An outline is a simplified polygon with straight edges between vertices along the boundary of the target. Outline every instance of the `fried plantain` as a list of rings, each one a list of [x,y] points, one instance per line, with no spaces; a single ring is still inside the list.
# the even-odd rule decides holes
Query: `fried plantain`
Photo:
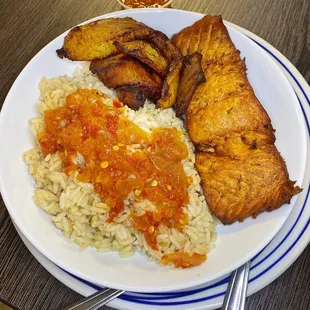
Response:
[[[115,89],[117,96],[119,100],[120,101],[128,106],[133,110],[137,110],[144,105],[146,98],[146,94],[137,87],[135,86],[122,86],[124,87],[119,87]]]
[[[179,50],[172,43],[164,33],[157,31],[148,37],[148,41],[155,45],[164,57],[168,60],[169,64],[168,72],[163,84],[162,92],[161,93],[161,98],[157,102],[157,106],[161,108],[168,108],[172,106],[176,101],[179,83],[180,73],[182,66],[182,62],[183,58]]]
[[[154,32],[154,30],[139,22],[131,18],[128,17],[124,18],[109,18],[96,21],[80,26],[75,27],[69,31],[68,35],[65,38],[63,47],[57,51],[58,56],[61,58],[65,57],[71,60],[86,61],[90,61],[95,59],[107,57],[118,52],[113,43],[116,41],[121,42],[125,42],[144,38]]]
[[[180,79],[177,98],[176,102],[174,107],[178,116],[180,116],[185,113],[198,85],[206,81],[203,71],[201,65],[202,54],[196,52],[191,55],[185,56],[183,59],[183,66],[180,75]]]
[[[98,75],[98,77],[107,87],[116,88],[126,86],[131,86],[138,87],[146,96],[152,100],[157,100],[160,96],[162,85],[162,80],[156,73],[149,70],[143,64],[129,56],[117,55],[111,57],[99,60],[93,60],[90,65],[90,69],[93,73]]]
[[[121,53],[101,59],[103,61],[100,61],[100,70],[102,70],[109,67],[110,66],[115,66],[119,65],[122,61],[130,59],[131,58],[127,55],[123,53]],[[92,63],[94,64],[96,62],[91,62],[92,65]],[[94,71],[93,73],[95,73]]]
[[[168,62],[158,50],[155,46],[145,41],[141,40],[133,40],[135,41],[126,42],[120,43],[122,42],[116,42],[113,44],[117,47],[118,51],[129,55],[139,60],[147,65],[162,76],[166,74],[168,67]]]

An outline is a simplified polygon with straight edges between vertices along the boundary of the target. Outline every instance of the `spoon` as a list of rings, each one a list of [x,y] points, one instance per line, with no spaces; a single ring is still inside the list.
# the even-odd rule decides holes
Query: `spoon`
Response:
[[[250,267],[251,262],[249,261],[237,269],[232,273],[221,310],[244,310],[247,290]]]
[[[111,301],[125,292],[125,291],[121,290],[117,290],[109,288],[105,288],[75,303],[65,307],[61,310],[95,310],[106,304]]]

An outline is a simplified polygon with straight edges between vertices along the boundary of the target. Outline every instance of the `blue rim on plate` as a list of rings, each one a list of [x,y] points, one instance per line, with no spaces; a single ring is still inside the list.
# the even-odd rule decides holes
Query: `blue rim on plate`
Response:
[[[252,259],[252,263],[248,293],[250,295],[261,289],[273,281],[289,267],[305,248],[310,239],[310,232],[309,228],[310,220],[310,211],[306,206],[309,196],[309,173],[306,173],[306,177],[303,182],[304,190],[300,196],[300,201],[294,207],[289,217],[279,232],[269,244],[259,253]],[[167,310],[173,308],[182,310],[191,309],[214,309],[220,307],[222,303],[224,294],[230,277],[226,275],[213,281],[188,290],[165,293],[132,293],[128,292],[124,295],[111,302],[111,306],[118,309],[134,310],[144,305],[143,309],[155,309],[159,308]],[[286,76],[294,90],[300,105],[308,132],[307,142],[309,155],[310,129],[309,123],[310,119],[310,89],[307,83],[294,66],[280,53],[268,43],[250,32],[236,25],[226,22],[241,33],[247,36],[268,53],[275,61]],[[93,284],[77,277],[67,272],[49,260],[33,247],[15,225],[17,231],[27,247],[34,256],[42,265],[46,269],[60,281],[72,289],[86,296],[101,288]],[[306,172],[309,172],[310,162],[308,160]]]
[[[192,289],[178,292],[158,293],[134,293],[128,292],[118,297],[118,299],[134,303],[157,306],[175,306],[201,302],[217,298],[225,295],[225,290],[218,293],[190,300],[166,301],[193,295],[227,284],[229,282],[230,276],[226,276],[226,277],[216,282],[197,289]],[[283,239],[268,253],[257,262],[255,262],[268,246],[268,245],[255,256],[252,260],[251,271],[255,270],[259,266],[274,254],[291,235],[303,214],[308,201],[310,190],[310,184],[304,191],[307,193],[301,209],[295,221]],[[250,277],[249,283],[252,283],[261,277],[280,262],[294,247],[309,227],[310,222],[310,218],[308,218],[306,223],[296,238],[284,253],[257,275]],[[263,45],[252,38],[247,36],[270,55],[289,75],[294,81],[303,95],[303,96],[310,107],[310,99],[295,76],[283,62],[271,51]],[[100,287],[78,277],[57,266],[59,268],[66,273],[84,284],[96,290],[100,290]],[[304,108],[298,95],[296,94],[299,103],[307,126],[308,134],[308,141],[310,134],[310,126]]]

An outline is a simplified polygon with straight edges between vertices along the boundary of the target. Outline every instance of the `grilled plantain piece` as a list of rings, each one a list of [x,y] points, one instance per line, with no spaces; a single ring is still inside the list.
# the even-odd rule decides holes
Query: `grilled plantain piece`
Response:
[[[185,56],[183,59],[183,66],[181,71],[177,99],[174,107],[178,116],[180,116],[185,113],[189,104],[198,85],[206,81],[201,65],[202,54],[196,52],[191,55]]]
[[[190,137],[196,148],[196,168],[201,178],[203,190],[210,210],[225,224],[230,224],[236,221],[241,221],[250,216],[255,217],[262,212],[274,210],[289,202],[293,196],[301,192],[301,188],[297,186],[290,180],[285,163],[274,144],[275,140],[274,131],[269,116],[257,98],[247,78],[245,63],[240,58],[240,54],[231,40],[228,32],[220,16],[206,16],[172,37],[172,41],[180,50],[184,56],[197,52],[202,54],[201,65],[207,81],[198,86],[186,110],[186,121]]]
[[[144,105],[146,98],[146,94],[137,87],[135,86],[122,86],[124,87],[119,87],[115,89],[117,96],[119,100],[120,101],[128,106],[133,110],[137,110]]]
[[[168,108],[174,105],[175,101],[176,101],[179,83],[180,73],[182,66],[182,62],[183,58],[179,50],[172,43],[164,33],[157,31],[148,37],[148,41],[155,45],[164,57],[168,60],[169,64],[168,72],[163,84],[162,92],[161,93],[161,98],[157,102],[157,106],[161,108]]]
[[[90,69],[93,73],[98,75],[98,77],[107,87],[114,88],[129,86],[133,86],[140,89],[147,97],[153,100],[157,100],[160,96],[162,87],[162,80],[156,73],[151,71],[140,62],[126,55],[117,55],[105,59],[93,60],[90,65]]]
[[[95,59],[102,58],[118,53],[117,49],[114,44],[114,41],[125,42],[144,38],[154,32],[154,30],[139,22],[131,18],[128,17],[124,18],[109,18],[96,21],[80,26],[75,27],[69,31],[68,35],[65,38],[63,47],[57,51],[58,56],[62,58],[65,57],[71,60],[86,61],[90,61]]]
[[[168,67],[168,62],[158,50],[155,46],[145,41],[141,40],[133,40],[135,41],[126,42],[120,43],[122,42],[116,42],[113,44],[117,47],[118,51],[129,55],[139,60],[150,67],[155,71],[162,76],[166,74]]]

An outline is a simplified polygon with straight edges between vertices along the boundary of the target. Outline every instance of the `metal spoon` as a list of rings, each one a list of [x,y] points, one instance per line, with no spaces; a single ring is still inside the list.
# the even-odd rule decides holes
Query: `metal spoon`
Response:
[[[223,304],[221,310],[243,310],[245,306],[246,295],[247,291],[250,266],[251,262],[250,261],[240,267],[232,273],[231,277],[225,296]]]
[[[95,310],[106,304],[111,301],[125,292],[125,291],[121,290],[117,290],[109,288],[105,288],[81,300],[62,309],[63,310]]]

